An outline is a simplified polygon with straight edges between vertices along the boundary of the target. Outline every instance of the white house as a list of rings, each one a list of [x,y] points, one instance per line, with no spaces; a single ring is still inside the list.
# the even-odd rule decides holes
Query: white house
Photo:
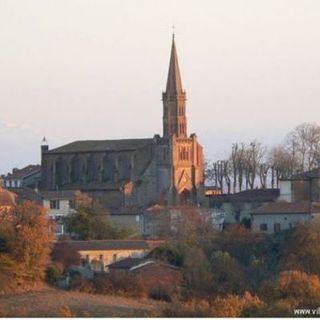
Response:
[[[314,221],[319,219],[320,215],[320,203],[316,202],[312,203],[308,201],[294,202],[289,202],[279,201],[281,202],[268,203],[254,210],[251,216],[251,227],[253,231],[260,232],[269,233],[269,234],[282,231],[290,229],[296,225],[300,223],[310,223]]]
[[[54,220],[56,223],[56,230],[55,232],[57,236],[61,236],[61,235],[65,234],[65,227],[63,223],[63,218],[69,215],[75,211],[75,199],[76,191],[70,191],[52,191],[42,192],[41,195],[43,198],[43,206],[48,209],[48,214],[50,219]]]

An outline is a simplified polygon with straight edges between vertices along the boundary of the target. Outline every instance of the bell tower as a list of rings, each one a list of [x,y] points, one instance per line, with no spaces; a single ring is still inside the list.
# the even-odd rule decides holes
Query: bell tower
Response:
[[[187,130],[186,107],[186,92],[183,90],[176,48],[175,43],[175,37],[173,33],[169,68],[166,89],[166,91],[162,93],[163,107],[163,138],[169,138],[174,135],[177,137],[187,137]]]

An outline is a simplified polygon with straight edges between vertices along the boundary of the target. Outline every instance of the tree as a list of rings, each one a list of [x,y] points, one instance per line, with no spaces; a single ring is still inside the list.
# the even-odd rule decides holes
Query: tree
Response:
[[[310,275],[306,273],[300,271],[294,270],[286,271],[281,273],[277,280],[273,282],[269,281],[261,288],[261,295],[270,305],[276,301],[283,300],[288,301],[292,308],[299,308],[297,307],[309,308],[307,307],[313,308],[318,307],[320,302],[320,278],[315,275]]]
[[[294,269],[304,271],[304,272],[316,274],[320,276],[320,239],[319,222],[312,225],[308,225],[300,224],[293,229],[288,232],[287,235],[286,240],[283,244],[281,250],[283,253],[281,261],[281,266],[283,270]]]
[[[212,275],[209,261],[204,254],[201,249],[192,247],[186,249],[185,253],[183,266],[182,270],[184,279],[184,287],[186,288],[188,296],[202,297],[206,297],[210,292],[212,288]]]
[[[211,265],[211,269],[213,277],[212,285],[215,293],[219,294],[234,293],[238,294],[243,292],[245,288],[245,280],[244,275],[239,264],[235,258],[231,257],[229,253],[220,251],[215,251],[212,255],[210,261]]]
[[[27,201],[19,205],[16,205],[4,214],[0,215],[0,237],[5,245],[5,249],[0,252],[0,274],[10,275],[10,283],[34,284],[44,279],[46,266],[51,248],[51,241],[53,240],[52,227],[47,215],[46,209],[33,202]]]
[[[293,154],[287,149],[283,146],[278,146],[271,149],[269,155],[269,160],[272,170],[272,187],[276,186],[279,187],[279,182],[280,178],[289,178],[297,169],[297,162]]]
[[[319,166],[320,154],[320,126],[310,123],[303,123],[298,126],[292,131],[288,135],[286,140],[287,148],[291,154],[293,158],[297,161],[298,165],[298,170],[301,171],[310,170]]]
[[[127,237],[133,231],[128,229],[117,227],[112,225],[108,212],[100,207],[98,203],[93,203],[93,200],[87,195],[83,193],[79,192],[76,195],[76,211],[69,216],[65,218],[65,222],[68,232],[69,232],[77,237],[82,240],[103,239],[118,239]]]
[[[252,296],[249,292],[245,292],[243,296],[233,295],[228,295],[225,297],[217,297],[213,302],[211,306],[211,316],[216,317],[240,317],[242,312],[247,308],[256,307],[262,305],[262,301],[256,296]]]

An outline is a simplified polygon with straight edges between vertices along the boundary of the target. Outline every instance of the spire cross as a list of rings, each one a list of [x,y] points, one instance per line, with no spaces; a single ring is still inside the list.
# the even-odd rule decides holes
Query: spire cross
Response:
[[[172,33],[174,39],[175,33],[175,26],[173,23],[172,28]]]

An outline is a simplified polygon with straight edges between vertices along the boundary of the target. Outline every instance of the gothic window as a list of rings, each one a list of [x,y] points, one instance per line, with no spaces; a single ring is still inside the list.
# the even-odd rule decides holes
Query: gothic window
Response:
[[[119,176],[121,180],[125,180],[130,179],[131,171],[131,166],[130,162],[125,154],[121,154],[119,158]]]
[[[72,182],[79,182],[81,178],[81,164],[80,159],[78,155],[74,156],[71,162],[71,176]]]
[[[103,160],[103,181],[106,181],[113,180],[113,177],[115,169],[114,163],[113,159],[112,159],[107,155],[106,155]]]
[[[61,158],[58,158],[58,159],[55,164],[55,182],[56,186],[61,186],[63,177],[62,166],[62,162]]]
[[[92,155],[90,155],[88,159],[87,166],[87,174],[88,182],[96,181],[98,178],[99,168],[97,159]]]

